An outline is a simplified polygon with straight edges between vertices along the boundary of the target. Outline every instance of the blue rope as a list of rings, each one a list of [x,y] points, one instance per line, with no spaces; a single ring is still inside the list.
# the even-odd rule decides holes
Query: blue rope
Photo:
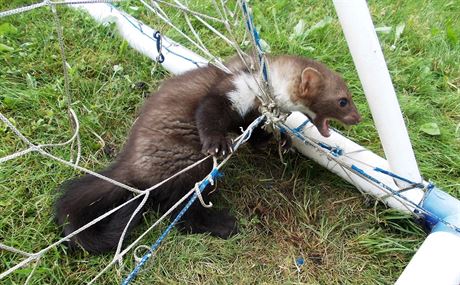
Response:
[[[402,199],[413,206],[416,211],[413,213],[423,212],[426,216],[430,217],[447,225],[451,225],[446,221],[438,217],[434,214],[424,209],[419,205],[409,200],[398,192],[369,174],[362,169],[353,164],[351,166],[352,171],[359,174],[364,178],[374,183],[381,188],[387,190],[393,195],[398,197]],[[305,144],[307,144],[313,147],[319,146],[339,155],[343,154],[342,150],[338,147],[335,149],[325,143],[319,142],[315,144],[309,141],[303,136],[302,131],[307,122],[306,121],[296,128],[293,129],[285,125],[279,127],[284,131],[289,130],[292,134],[298,138]],[[377,167],[374,170],[378,171],[393,177],[407,182],[412,184],[416,187],[424,187],[422,183],[417,184],[405,178],[399,176],[395,174]],[[429,190],[435,187],[431,182],[426,188]],[[456,228],[455,229],[460,232],[460,229]]]
[[[138,273],[152,255],[157,249],[161,243],[172,229],[187,211],[197,198],[197,193],[193,193],[195,194],[190,198],[188,202],[161,235],[150,248],[150,251],[144,255],[140,261],[122,283],[122,285],[127,285],[133,280],[137,277]],[[220,177],[222,177],[222,175],[216,167],[211,172],[209,176],[200,183],[198,187],[200,192],[201,193],[211,182]]]
[[[424,185],[421,183],[414,182],[406,178],[400,176],[394,173],[384,169],[377,167],[373,170],[384,174],[402,181],[406,182],[419,188],[424,188]]]
[[[304,127],[309,123],[310,123],[310,120],[306,119],[308,120],[306,120],[301,124],[297,127],[293,129],[295,132],[299,132],[303,131]]]
[[[327,144],[322,142],[318,142],[318,145],[330,151],[331,154],[336,157],[343,155],[344,152],[342,148],[338,147],[333,147]]]
[[[323,142],[316,142],[317,145],[323,148],[328,150],[332,155],[336,157],[340,156],[344,154],[344,150],[341,148],[337,146],[337,147],[330,146],[330,145]],[[300,139],[305,143],[310,143],[306,141],[302,134],[302,132],[306,125],[311,122],[309,120],[305,120],[304,122],[294,129],[288,128],[294,135]],[[285,132],[287,130],[283,127],[279,127],[281,132]]]
[[[352,170],[353,170],[358,173],[380,186],[380,187],[392,192],[397,192],[392,189],[392,188],[381,182],[379,180],[372,176],[368,174],[362,169],[353,164],[351,166]]]
[[[285,125],[284,127],[280,126],[280,130],[281,128],[284,133],[287,130],[291,132],[292,134],[298,138],[303,142],[310,145],[314,145],[312,143],[308,142],[302,134],[302,132],[305,126],[308,124],[309,120],[306,120],[300,125],[296,128],[293,129]]]
[[[244,16],[246,19],[246,24],[247,28],[252,35],[258,52],[258,57],[262,71],[263,78],[265,82],[268,82],[268,72],[266,63],[263,58],[264,51],[262,47],[260,42],[261,40],[260,36],[253,22],[253,17],[248,8],[247,5],[246,1],[241,1]]]
[[[433,224],[440,222],[456,231],[460,233],[460,229],[458,226],[454,225],[442,218],[428,210],[408,199],[404,196],[398,191],[393,189],[379,180],[367,173],[362,169],[353,164],[351,166],[351,170],[360,175],[365,179],[375,184],[379,187],[389,192],[393,195],[403,200],[409,204],[414,207],[414,213],[419,215],[419,213],[423,214],[426,221],[431,220],[429,221]],[[309,145],[313,147],[319,146],[328,149],[328,145],[321,142],[316,142],[316,144],[309,141],[303,136],[302,131],[306,123],[304,122],[298,127],[293,129],[284,124],[283,126],[278,126],[284,131],[289,130],[292,134],[301,140],[304,144]],[[415,183],[409,180],[391,172],[377,167],[374,170],[385,174],[390,176],[412,184],[414,187],[425,188],[425,186],[421,183]],[[429,183],[426,187],[429,193],[435,186],[433,183]]]
[[[387,190],[393,194],[393,195],[398,197],[402,199],[413,206],[414,206],[414,213],[422,213],[425,215],[425,219],[429,218],[431,219],[430,223],[435,224],[439,222],[443,223],[443,224],[448,226],[454,230],[460,233],[460,228],[450,223],[444,219],[439,217],[435,214],[425,209],[419,205],[409,200],[398,192],[377,179],[367,173],[362,169],[352,164],[351,169],[358,173],[367,179],[373,182],[382,188]],[[427,187],[430,192],[435,186],[431,182]]]
[[[412,185],[414,185],[414,187],[422,188],[426,187],[421,183],[418,183],[410,180],[406,178],[400,176],[394,173],[376,166],[373,170],[397,179],[408,183]],[[343,150],[339,147],[333,147],[323,142],[318,142],[318,145],[330,151],[336,157],[344,154]],[[295,135],[299,134],[301,136],[300,132],[301,133],[305,127],[310,121],[307,119],[301,124],[297,127],[291,130]],[[280,126],[280,130],[282,133],[287,132],[285,128]],[[435,186],[430,183],[427,187],[427,188],[431,188]]]

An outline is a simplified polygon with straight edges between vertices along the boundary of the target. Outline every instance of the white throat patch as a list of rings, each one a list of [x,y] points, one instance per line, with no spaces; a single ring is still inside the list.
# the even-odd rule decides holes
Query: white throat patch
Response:
[[[307,107],[307,106],[293,102],[290,95],[291,86],[295,80],[290,70],[286,69],[282,65],[274,64],[270,69],[270,77],[275,99],[281,110],[287,112],[298,111],[308,115],[311,119],[315,119],[316,114]],[[256,106],[257,92],[259,91],[259,87],[253,75],[243,72],[236,75],[233,80],[235,90],[228,93],[227,96],[231,102],[234,109],[243,117]]]
[[[234,76],[233,83],[235,87],[235,90],[228,93],[227,96],[231,102],[234,109],[243,117],[251,110],[255,107],[256,100],[256,95],[258,91],[258,85],[253,76],[253,75],[244,72]]]

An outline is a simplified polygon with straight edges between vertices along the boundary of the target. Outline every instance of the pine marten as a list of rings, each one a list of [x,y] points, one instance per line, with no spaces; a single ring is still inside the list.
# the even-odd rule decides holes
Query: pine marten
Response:
[[[208,155],[222,156],[232,151],[228,134],[246,126],[259,115],[258,86],[253,75],[236,59],[227,64],[234,74],[229,74],[211,65],[193,70],[164,81],[157,92],[149,96],[131,130],[128,140],[114,162],[100,173],[106,176],[139,189],[147,189]],[[323,64],[308,58],[293,56],[268,56],[273,97],[284,112],[299,111],[307,115],[323,136],[329,136],[328,119],[334,119],[348,125],[357,124],[361,119],[343,79]],[[67,235],[94,219],[131,198],[133,193],[88,174],[65,182],[61,187],[63,191],[56,203],[57,222]],[[100,253],[113,250],[117,245],[122,232],[141,199],[138,199],[70,239],[70,247],[80,246],[90,253]],[[160,213],[164,213],[194,186],[196,182],[204,178],[212,168],[212,160],[208,159],[203,163],[152,191],[148,202],[132,221],[129,231],[140,222],[143,212],[149,208],[158,209]],[[177,228],[188,233],[208,233],[226,239],[237,232],[237,221],[226,209],[205,208],[196,202],[183,217]],[[262,129],[258,129],[253,140],[258,140],[257,135],[268,138]],[[203,193],[203,199],[208,200],[208,188]],[[171,215],[176,216],[178,210]]]

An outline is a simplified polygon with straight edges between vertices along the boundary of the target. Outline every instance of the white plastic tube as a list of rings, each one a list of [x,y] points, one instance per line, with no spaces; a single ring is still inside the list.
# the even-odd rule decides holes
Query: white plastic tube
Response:
[[[82,9],[89,13],[95,20],[101,23],[115,23],[122,37],[128,42],[131,47],[152,59],[156,61],[159,55],[157,48],[157,40],[152,37],[156,31],[138,20],[106,3],[95,3],[91,4],[75,4],[70,6]],[[175,74],[179,74],[198,67],[208,65],[208,61],[204,58],[175,42],[167,37],[162,35],[162,44],[161,51],[165,59],[162,64],[166,69]]]
[[[377,129],[391,170],[401,176],[420,183],[422,180],[408,134],[391,80],[367,5],[366,0],[333,0],[346,39],[369,105]],[[408,186],[403,183],[397,182],[402,187]]]
[[[313,146],[309,145],[294,137],[293,140],[293,145],[297,150],[357,187],[362,192],[384,202],[391,207],[406,212],[412,212],[414,208],[411,204],[419,204],[424,194],[423,190],[416,188],[400,194],[413,203],[409,203],[395,196],[389,195],[373,183],[359,176],[354,172],[341,167],[338,163],[333,160]],[[309,123],[303,129],[303,135],[314,140],[323,142],[333,147],[339,146],[342,149],[344,154],[336,158],[348,165],[355,165],[381,182],[395,190],[399,189],[391,177],[382,173],[374,171],[375,166],[384,169],[388,169],[388,162],[384,159],[359,145],[331,129],[331,137],[325,138],[319,133],[316,127]],[[308,119],[306,116],[298,112],[293,112],[288,118],[285,123],[289,128],[294,129],[298,127]]]
[[[436,217],[426,217],[426,222],[434,225],[431,233],[413,257],[396,283],[400,285],[423,284],[437,284],[441,285],[460,284],[460,268],[459,264],[460,252],[460,220],[460,201],[452,196],[435,187],[429,189],[424,198],[421,205],[424,209],[434,214]]]
[[[398,285],[456,285],[460,284],[460,264],[459,260],[460,254],[460,235],[449,232],[439,231],[430,234],[419,249],[395,284]]]

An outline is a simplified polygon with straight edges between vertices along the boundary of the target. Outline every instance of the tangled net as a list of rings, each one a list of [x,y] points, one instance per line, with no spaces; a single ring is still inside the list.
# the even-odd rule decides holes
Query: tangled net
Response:
[[[139,50],[147,55],[153,51],[155,59],[161,63],[173,55],[177,56],[171,48],[178,45],[164,34],[188,46],[202,57],[199,61],[191,60],[191,65],[202,66],[210,63],[229,73],[219,56],[215,56],[217,50],[227,55],[236,53],[253,73],[259,84],[259,98],[262,103],[262,115],[235,140],[235,150],[251,136],[252,129],[265,120],[290,133],[304,144],[312,146],[348,173],[352,173],[378,186],[386,194],[381,197],[395,196],[405,207],[418,209],[420,213],[430,217],[430,213],[409,201],[397,191],[377,180],[368,173],[350,163],[344,162],[337,157],[347,157],[351,162],[367,165],[355,157],[357,153],[369,151],[363,148],[346,154],[340,147],[327,145],[323,142],[306,137],[302,133],[303,128],[313,128],[312,124],[304,124],[296,128],[291,128],[284,123],[270,95],[270,78],[263,48],[264,43],[259,37],[253,23],[249,8],[244,0],[227,1],[223,0],[212,0],[206,3],[202,2],[189,6],[178,0],[166,1],[160,0],[148,1],[140,0],[136,1],[108,0],[52,1],[46,0],[36,4],[0,12],[0,18],[28,12],[32,10],[50,8],[56,32],[63,72],[63,103],[69,118],[71,133],[70,137],[59,143],[35,143],[33,136],[24,135],[13,119],[0,109],[0,118],[7,130],[12,132],[26,147],[0,157],[1,164],[35,153],[55,162],[98,177],[134,193],[133,198],[108,212],[67,236],[54,241],[55,237],[46,239],[48,245],[36,251],[26,251],[15,245],[11,238],[6,242],[0,242],[0,249],[12,253],[7,258],[9,266],[0,275],[0,280],[23,268],[29,266],[25,284],[29,283],[40,264],[41,259],[68,239],[96,223],[135,200],[143,199],[133,216],[140,210],[149,197],[149,193],[165,182],[199,164],[207,158],[193,164],[164,181],[145,190],[140,190],[103,176],[86,167],[81,166],[82,150],[82,141],[80,137],[80,123],[77,112],[73,108],[75,101],[71,93],[71,74],[66,57],[66,48],[63,29],[57,6],[70,5],[92,5],[116,11],[145,36],[157,44],[150,50]],[[118,247],[111,261],[90,280],[89,284],[95,283],[104,274],[116,264],[123,266],[123,258],[129,253],[133,252],[138,262],[143,265],[153,253],[164,237],[164,234],[151,246],[138,245],[146,235],[159,225],[175,208],[188,199],[192,202],[196,199],[202,200],[200,195],[201,185],[214,182],[219,170],[229,159],[231,155],[220,162],[215,161],[213,171],[199,182],[168,211],[152,224],[129,245],[124,245],[124,234],[121,236]],[[120,12],[115,4],[120,4],[123,8],[142,7],[155,23],[155,31],[126,13]],[[385,170],[373,169],[393,178],[407,182],[411,185],[408,190],[416,187],[426,190],[431,188],[431,184],[414,183]],[[139,265],[124,282],[128,284],[135,276],[139,270]],[[147,253],[141,258],[136,255],[137,251],[147,249]],[[64,155],[55,149],[68,149],[69,157]],[[92,133],[104,144],[103,140],[96,132]],[[251,48],[252,55],[248,57],[245,51]],[[19,257],[23,259],[19,262],[9,265]],[[440,220],[450,227],[459,230],[455,226]],[[256,58],[255,62],[248,62],[247,58]],[[212,13],[206,5],[213,5]],[[164,233],[169,232],[173,224]]]
[[[74,103],[70,87],[71,77],[67,60],[63,28],[57,6],[68,5],[75,7],[92,4],[91,9],[109,9],[115,11],[145,36],[156,40],[156,61],[162,63],[171,54],[177,55],[169,48],[178,45],[158,31],[153,33],[151,28],[127,14],[120,11],[113,5],[117,2],[125,2],[129,5],[140,4],[152,15],[163,23],[160,26],[162,31],[173,33],[191,46],[192,50],[203,56],[203,60],[199,62],[192,61],[197,66],[202,66],[210,63],[230,73],[219,57],[215,56],[207,47],[213,45],[206,42],[201,35],[204,27],[209,33],[206,38],[226,45],[232,53],[238,54],[249,70],[261,70],[264,81],[259,81],[261,101],[273,110],[274,105],[268,93],[267,88],[269,81],[265,57],[247,5],[246,1],[220,1],[214,0],[207,3],[214,6],[213,14],[191,8],[178,0],[168,2],[160,0],[147,2],[143,0],[133,1],[99,0],[55,1],[46,0],[39,3],[0,12],[0,18],[28,12],[32,10],[49,7],[53,18],[58,40],[64,78],[63,91],[72,133],[71,137],[63,142],[38,144],[20,132],[20,128],[15,126],[15,120],[0,112],[0,119],[27,147],[0,157],[0,164],[34,153],[37,153],[47,158],[82,172],[91,174],[116,185],[135,194],[133,198],[97,218],[83,227],[35,252],[28,252],[7,244],[0,243],[0,249],[11,252],[15,255],[23,256],[22,260],[0,273],[0,279],[4,278],[23,267],[31,266],[30,272],[25,281],[25,285],[29,283],[40,263],[42,257],[73,236],[100,221],[135,200],[142,199],[140,205],[132,215],[133,218],[141,209],[149,197],[149,193],[164,183],[174,178],[201,163],[209,157],[200,160],[165,180],[144,190],[140,190],[111,179],[80,165],[82,145],[80,137],[80,123],[76,112],[72,107]],[[146,235],[166,218],[175,208],[188,199],[192,202],[197,198],[203,203],[200,193],[204,188],[204,184],[213,183],[218,174],[218,170],[232,157],[232,153],[219,163],[214,158],[214,167],[210,174],[197,183],[195,188],[191,190],[135,240],[130,244],[123,247],[125,233],[120,237],[119,245],[113,258],[88,284],[93,283],[116,263],[122,265],[124,256],[133,250]],[[235,150],[250,137],[252,130],[259,124],[266,119],[265,115],[255,120],[235,141],[234,146]],[[243,50],[252,45],[259,61],[248,62],[248,56]],[[52,151],[57,148],[70,148],[70,158],[63,158]],[[149,253],[144,255],[149,257],[154,249],[150,248]],[[179,25],[174,21],[181,20]],[[255,78],[259,78],[257,74],[253,74]],[[246,26],[242,19],[246,19]],[[166,230],[171,229],[174,223]],[[102,141],[101,137],[94,133]],[[200,27],[199,31],[196,26]]]

